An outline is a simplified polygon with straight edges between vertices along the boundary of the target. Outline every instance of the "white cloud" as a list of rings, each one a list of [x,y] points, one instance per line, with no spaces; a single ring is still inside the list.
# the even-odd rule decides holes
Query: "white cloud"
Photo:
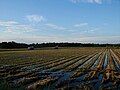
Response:
[[[7,26],[5,27],[18,24],[18,22],[12,21],[6,21],[0,20],[0,26]]]
[[[57,36],[52,35],[54,36],[42,35],[38,35],[40,36],[34,35],[23,34],[18,36],[16,35],[12,36],[8,35],[10,36],[7,35],[5,39],[4,37],[6,36],[0,36],[0,41],[15,41],[19,42],[32,43],[37,43],[50,42],[64,42],[69,40],[63,37]]]
[[[34,22],[42,22],[46,20],[43,16],[37,15],[28,15],[25,17],[29,20],[27,21]]]
[[[81,1],[79,0],[69,0],[73,3],[79,3]]]
[[[79,24],[75,24],[74,27],[80,27],[87,26],[89,24],[87,23],[81,23]]]
[[[92,29],[88,30],[92,32],[100,30],[100,28],[94,28]]]
[[[103,3],[103,0],[69,0],[73,3],[81,3],[82,2],[87,3],[91,3],[102,4]],[[104,1],[108,1],[109,0],[104,0]]]
[[[10,31],[13,32],[18,32],[16,33],[23,32],[30,32],[35,30],[30,26],[28,25],[16,25],[12,26],[6,27],[6,32]]]
[[[5,36],[0,36],[0,41],[15,41],[20,42],[31,43],[35,43],[50,42],[73,42],[88,43],[119,43],[120,41],[120,36],[91,36],[93,37],[87,36],[81,36],[83,37],[75,36],[66,37],[64,36],[41,36],[43,35],[39,36],[37,36],[31,35],[33,36],[29,35],[22,35],[18,36],[11,36],[13,37],[9,36],[6,36],[6,39]]]
[[[11,32],[9,33],[15,33],[28,32],[35,30],[35,29],[28,25],[24,25],[19,23],[15,21],[6,21],[0,20],[0,27],[3,27],[4,28],[4,32],[9,32],[7,33]]]
[[[4,33],[2,29],[2,33],[0,33],[0,41],[12,41],[14,40],[18,42],[34,43],[47,42],[77,42],[90,43],[88,42],[93,43],[118,43],[120,42],[119,37],[120,39],[120,36],[95,36],[95,34],[91,34],[93,31],[93,33],[101,29],[96,27],[89,28],[91,27],[87,24],[89,23],[81,23],[74,25],[72,25],[68,27],[66,27],[68,26],[64,27],[54,24],[49,23],[45,24],[41,24],[43,25],[41,26],[47,28],[47,30],[62,30],[66,32],[68,34],[61,34],[63,33],[55,34],[51,32],[53,31],[50,31],[50,34],[42,34],[38,32],[38,34],[33,33],[35,34],[33,35],[32,33],[28,33],[28,32],[32,32],[36,30],[36,28],[35,30],[32,26],[28,25],[25,25],[15,21],[8,21],[0,20],[0,27],[4,27]],[[69,32],[69,28],[71,30],[72,27],[72,31],[76,34],[70,34],[73,32]],[[75,27],[85,27],[81,29],[81,31],[77,28]],[[92,37],[88,37],[87,35],[93,35]],[[83,37],[79,37],[81,36],[83,35]],[[40,29],[42,30],[44,29]]]
[[[102,0],[94,0],[95,3],[102,4]]]
[[[48,23],[44,25],[48,26],[47,27],[57,30],[65,30],[67,28],[60,26],[54,24]]]
[[[91,37],[83,36],[85,37],[80,37],[79,40],[80,42],[91,43],[119,43],[120,41],[119,37],[120,39],[120,36],[95,36]]]

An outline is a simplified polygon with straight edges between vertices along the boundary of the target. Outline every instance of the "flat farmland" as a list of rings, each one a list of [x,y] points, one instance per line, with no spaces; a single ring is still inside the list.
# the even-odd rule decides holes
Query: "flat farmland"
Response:
[[[19,50],[15,49],[11,50],[0,50],[0,90],[113,90],[111,89],[119,90],[120,88],[120,49],[110,48],[104,48],[98,47],[96,48],[88,47],[84,48],[71,48],[51,49],[31,50],[27,50],[23,49]]]

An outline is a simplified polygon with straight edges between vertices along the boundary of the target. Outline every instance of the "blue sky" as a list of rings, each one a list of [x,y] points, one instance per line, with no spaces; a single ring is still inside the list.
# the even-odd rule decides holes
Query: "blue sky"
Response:
[[[5,41],[12,41],[30,43],[53,42],[71,42],[92,43],[120,43],[120,0],[0,0],[0,42]]]

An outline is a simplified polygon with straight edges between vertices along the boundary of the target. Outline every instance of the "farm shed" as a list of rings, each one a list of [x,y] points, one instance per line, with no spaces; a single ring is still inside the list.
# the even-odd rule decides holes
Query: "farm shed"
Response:
[[[34,47],[33,46],[29,46],[28,49],[29,50],[34,50]]]

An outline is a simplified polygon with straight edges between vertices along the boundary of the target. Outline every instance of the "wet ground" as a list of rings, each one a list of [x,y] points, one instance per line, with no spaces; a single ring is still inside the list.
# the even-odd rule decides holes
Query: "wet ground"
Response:
[[[84,55],[84,53],[80,55],[76,56],[66,57],[68,58],[62,58],[50,61],[51,62],[37,63],[32,64],[12,65],[6,65],[0,66],[0,90],[120,90],[120,65],[119,54],[107,49],[108,50],[97,51],[99,52],[88,53],[88,55]]]

